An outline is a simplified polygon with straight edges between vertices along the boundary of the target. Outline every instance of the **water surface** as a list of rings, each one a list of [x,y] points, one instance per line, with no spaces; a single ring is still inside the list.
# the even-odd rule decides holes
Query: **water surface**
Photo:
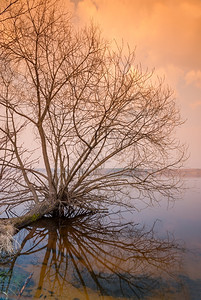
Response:
[[[44,218],[20,231],[15,237],[19,243],[16,254],[12,257],[2,259],[0,267],[0,299],[119,299],[201,299],[201,220],[200,216],[201,206],[200,192],[201,178],[187,179],[185,185],[191,187],[182,194],[182,199],[175,202],[174,206],[167,209],[167,201],[163,201],[160,206],[150,207],[131,214],[122,213],[121,217],[115,214],[86,216],[85,218],[77,218],[70,220]]]

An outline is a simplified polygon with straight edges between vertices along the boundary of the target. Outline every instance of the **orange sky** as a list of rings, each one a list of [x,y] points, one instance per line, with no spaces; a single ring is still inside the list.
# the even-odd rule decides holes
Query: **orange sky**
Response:
[[[71,11],[74,12],[74,21],[80,24],[86,24],[92,19],[100,26],[105,37],[119,41],[123,40],[129,43],[132,49],[136,47],[136,58],[142,65],[151,69],[155,68],[157,73],[166,77],[166,81],[175,91],[176,96],[183,118],[187,120],[184,126],[180,129],[178,133],[182,141],[189,145],[189,151],[191,155],[186,165],[188,167],[201,168],[201,0],[100,0],[64,0]]]

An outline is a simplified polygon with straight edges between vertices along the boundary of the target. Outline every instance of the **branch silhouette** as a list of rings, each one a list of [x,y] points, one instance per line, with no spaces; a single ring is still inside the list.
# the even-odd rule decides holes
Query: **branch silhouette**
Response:
[[[108,217],[104,219],[96,216],[76,217],[70,220],[62,219],[44,218],[39,221],[35,222],[24,230],[24,238],[22,239],[21,246],[18,251],[10,262],[10,268],[6,276],[2,291],[7,287],[6,292],[9,292],[9,286],[12,281],[12,272],[18,259],[25,256],[39,257],[40,263],[37,267],[32,268],[33,278],[35,282],[32,294],[37,298],[44,296],[48,290],[56,296],[65,295],[70,285],[76,288],[78,293],[82,293],[87,300],[92,292],[97,292],[101,295],[114,295],[124,297],[134,297],[138,299],[147,293],[152,292],[157,285],[161,274],[165,275],[173,276],[171,271],[178,267],[180,262],[180,254],[181,248],[175,240],[169,238],[161,240],[155,236],[154,230],[154,226],[148,231],[138,225],[129,222],[125,224],[116,224]]]

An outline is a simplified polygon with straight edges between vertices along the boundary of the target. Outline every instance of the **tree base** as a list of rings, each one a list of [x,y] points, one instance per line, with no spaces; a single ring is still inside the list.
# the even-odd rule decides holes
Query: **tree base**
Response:
[[[78,207],[74,207],[73,205],[63,205],[60,201],[54,202],[44,201],[30,209],[25,215],[17,217],[5,219],[5,218],[0,219],[0,253],[3,252],[12,253],[13,249],[12,246],[13,236],[16,232],[18,230],[29,225],[30,224],[40,219],[44,216],[58,217],[61,218],[63,217],[71,219],[77,217],[89,215],[97,213],[97,210]]]

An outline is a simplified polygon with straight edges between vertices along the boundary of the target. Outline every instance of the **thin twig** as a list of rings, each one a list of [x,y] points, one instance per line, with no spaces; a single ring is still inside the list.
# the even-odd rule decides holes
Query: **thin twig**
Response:
[[[24,284],[20,291],[20,292],[17,298],[18,300],[20,298],[25,288],[29,282],[33,275],[33,272],[32,272],[27,279],[26,279]]]

